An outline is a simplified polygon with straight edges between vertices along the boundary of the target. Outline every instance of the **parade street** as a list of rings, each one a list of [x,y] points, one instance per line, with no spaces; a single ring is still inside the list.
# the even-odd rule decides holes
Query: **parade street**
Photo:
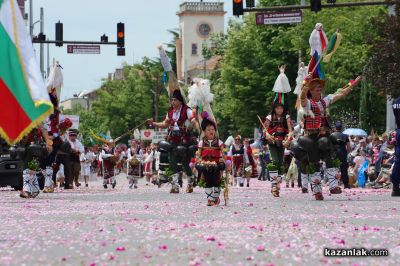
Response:
[[[101,181],[92,180],[90,187],[53,194],[41,194],[35,199],[28,200],[19,198],[18,192],[2,189],[0,198],[2,223],[0,229],[0,265],[214,265],[398,265],[400,252],[399,224],[400,212],[399,200],[390,196],[390,190],[351,189],[340,195],[331,195],[325,190],[325,201],[318,202],[309,194],[302,194],[299,188],[282,189],[280,198],[272,198],[269,182],[263,182],[252,179],[250,188],[231,188],[229,206],[205,207],[203,189],[196,188],[193,194],[169,194],[167,185],[159,189],[153,185],[146,186],[142,179],[137,190],[130,190],[124,175],[119,175],[116,190],[104,190]],[[389,249],[389,257],[362,258],[358,257],[330,258],[323,256],[323,248],[361,248],[370,249]]]

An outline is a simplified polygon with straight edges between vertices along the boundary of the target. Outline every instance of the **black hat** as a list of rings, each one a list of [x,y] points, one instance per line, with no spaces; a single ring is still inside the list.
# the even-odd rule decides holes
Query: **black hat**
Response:
[[[338,121],[335,123],[335,127],[337,130],[341,130],[343,126],[342,127],[342,122]]]
[[[207,127],[207,126],[212,125],[216,131],[216,128],[217,130],[216,124],[211,120],[207,118],[205,120],[204,118],[201,124],[201,127],[204,132],[205,130]]]
[[[201,125],[202,130],[205,131],[205,130],[208,125],[212,125],[213,126],[215,130],[217,130],[217,126],[214,120],[210,117],[209,116],[207,112],[205,110],[201,115],[203,119]]]
[[[70,129],[68,133],[69,136],[77,136],[79,133],[80,132],[76,129]]]
[[[183,103],[184,101],[183,97],[180,91],[181,90],[175,90],[173,93],[171,98],[174,98],[178,100]]]

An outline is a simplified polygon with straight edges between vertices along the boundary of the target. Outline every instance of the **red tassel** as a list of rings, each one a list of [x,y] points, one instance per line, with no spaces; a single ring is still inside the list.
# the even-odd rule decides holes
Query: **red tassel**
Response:
[[[326,41],[323,35],[322,31],[319,31],[319,33],[322,45],[322,52],[325,51],[326,47]]]

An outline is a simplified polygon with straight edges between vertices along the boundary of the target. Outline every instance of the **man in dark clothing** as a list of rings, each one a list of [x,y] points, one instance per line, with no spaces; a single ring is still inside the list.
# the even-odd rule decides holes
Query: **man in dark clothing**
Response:
[[[395,159],[392,173],[391,177],[391,181],[393,185],[392,197],[393,196],[400,196],[400,143],[400,96],[393,101],[393,105],[392,106],[396,121],[397,128],[396,133],[395,155]]]
[[[270,177],[268,171],[267,173],[266,165],[271,162],[270,155],[267,149],[267,146],[265,145],[262,146],[262,150],[259,154],[259,157],[261,169],[261,171],[259,175],[258,180],[266,181],[268,178],[268,181],[270,181]]]
[[[339,121],[335,123],[335,131],[340,132],[343,136],[339,139],[345,140],[345,141],[336,146],[337,150],[338,159],[340,160],[341,164],[340,166],[341,178],[344,185],[344,188],[350,188],[349,186],[348,167],[349,167],[347,159],[348,151],[350,150],[350,146],[349,139],[348,135],[342,133],[342,123]]]

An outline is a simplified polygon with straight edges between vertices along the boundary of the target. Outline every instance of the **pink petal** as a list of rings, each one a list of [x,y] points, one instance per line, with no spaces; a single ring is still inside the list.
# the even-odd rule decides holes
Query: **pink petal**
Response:
[[[118,247],[117,246],[116,251],[120,252],[125,251],[125,247]]]
[[[257,247],[257,251],[265,251],[265,246],[263,245],[258,245]]]
[[[167,250],[168,249],[167,245],[162,245],[158,247],[160,248],[158,249],[163,250]]]
[[[215,241],[215,237],[213,236],[209,236],[205,239],[208,241]]]

